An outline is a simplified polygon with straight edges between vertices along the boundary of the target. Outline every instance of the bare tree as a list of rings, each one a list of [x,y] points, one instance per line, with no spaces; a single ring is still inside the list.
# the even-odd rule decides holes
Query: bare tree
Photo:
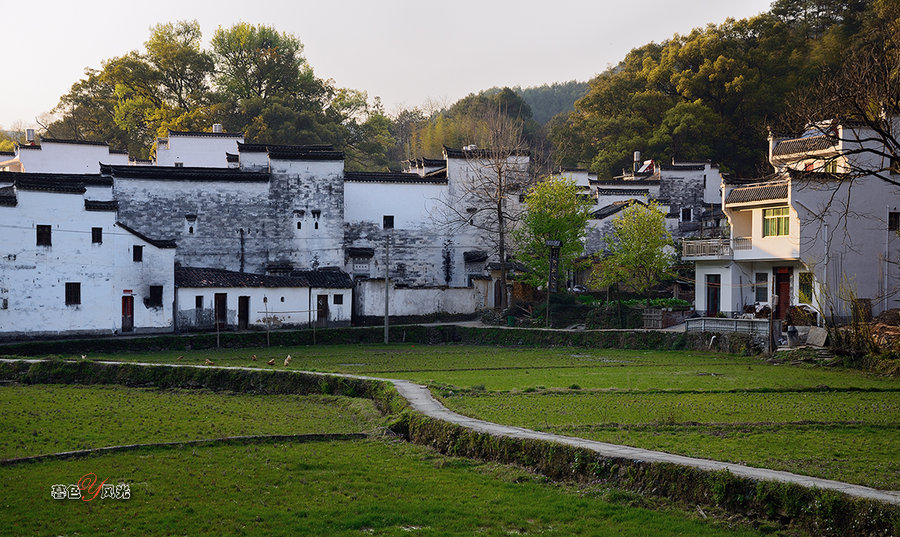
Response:
[[[522,218],[524,213],[519,197],[530,184],[529,160],[530,152],[523,136],[522,121],[511,118],[499,110],[471,122],[468,137],[474,142],[461,150],[443,149],[448,157],[463,157],[465,161],[464,177],[451,179],[448,199],[440,200],[443,211],[436,217],[454,233],[474,232],[498,258],[500,266],[500,285],[503,291],[497,306],[507,308],[508,253],[510,249],[510,233]]]

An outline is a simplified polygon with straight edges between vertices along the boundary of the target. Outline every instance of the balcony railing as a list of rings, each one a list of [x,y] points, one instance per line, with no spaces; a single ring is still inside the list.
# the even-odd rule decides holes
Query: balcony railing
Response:
[[[734,250],[750,250],[753,246],[751,237],[735,237],[733,240],[733,244],[732,246]]]
[[[707,240],[684,240],[683,243],[682,257],[686,258],[691,257],[698,257],[713,256],[720,257],[724,256],[729,257],[732,255],[732,251],[729,239],[709,239]]]

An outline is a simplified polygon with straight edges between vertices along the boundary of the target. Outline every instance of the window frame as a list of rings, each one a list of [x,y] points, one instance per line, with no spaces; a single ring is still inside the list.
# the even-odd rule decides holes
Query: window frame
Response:
[[[784,207],[764,208],[762,211],[762,237],[776,237],[789,236],[790,232],[790,212],[789,207]]]
[[[41,246],[48,247],[52,246],[52,225],[40,224],[36,224],[36,246]]]
[[[755,272],[754,287],[754,294],[755,302],[769,302],[769,274],[765,272]],[[760,290],[764,291],[763,298],[760,298]]]
[[[81,282],[65,282],[65,306],[76,306],[81,305]]]
[[[92,244],[103,244],[103,227],[92,227],[91,232]]]
[[[335,294],[332,301],[334,305],[343,305],[343,301],[344,295],[342,294]]]
[[[133,245],[132,249],[133,257],[133,262],[143,262],[143,245]]]

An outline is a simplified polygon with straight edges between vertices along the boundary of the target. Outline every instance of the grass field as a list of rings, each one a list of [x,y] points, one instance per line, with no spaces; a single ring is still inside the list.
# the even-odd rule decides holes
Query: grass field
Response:
[[[762,535],[748,530],[732,530],[676,511],[658,511],[622,504],[623,495],[606,491],[584,490],[549,483],[515,468],[442,457],[420,446],[382,441],[349,441],[320,443],[206,447],[194,449],[153,449],[66,461],[49,461],[0,469],[0,478],[16,493],[3,495],[0,519],[4,533],[12,535],[319,535],[342,536],[377,535],[512,535],[516,534],[618,536],[741,536]],[[130,484],[131,500],[95,499],[90,502],[50,499],[50,485],[73,483],[89,471],[102,479]]]
[[[306,369],[408,379],[430,384],[447,406],[461,413],[492,421],[640,447],[783,470],[894,490],[900,489],[900,460],[895,456],[900,446],[900,379],[880,377],[849,369],[769,364],[756,358],[683,351],[669,352],[557,348],[544,349],[406,345],[369,345],[204,351],[90,357],[169,362],[183,354],[182,363],[201,363],[208,358],[220,365],[265,366],[263,360],[276,357],[279,370],[285,354],[294,356],[290,369]],[[261,361],[249,361],[250,354],[257,354]]]
[[[160,390],[107,386],[29,385],[0,387],[0,419],[4,434],[0,436],[0,459],[135,443],[170,442],[250,435],[372,432],[383,419],[370,400],[328,396],[269,395],[263,396],[207,392],[196,390]]]

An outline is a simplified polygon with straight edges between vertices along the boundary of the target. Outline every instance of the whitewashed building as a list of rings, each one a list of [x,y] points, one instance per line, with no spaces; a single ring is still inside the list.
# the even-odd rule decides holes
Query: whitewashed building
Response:
[[[166,332],[173,330],[174,264],[175,243],[146,236],[116,220],[117,203],[110,195],[112,180],[98,175],[84,175],[5,172],[1,178],[10,185],[0,189],[0,338],[85,334],[108,335],[122,333]]]
[[[866,132],[852,132],[853,128],[838,125],[833,136],[814,128],[797,138],[770,138],[769,159],[776,173],[763,179],[723,181],[722,208],[732,229],[729,238],[684,242],[684,259],[696,262],[695,308],[709,316],[721,312],[736,314],[749,307],[773,306],[776,318],[784,318],[790,306],[805,306],[828,318],[845,319],[851,317],[854,304],[873,313],[900,306],[900,274],[898,268],[900,249],[900,187],[858,170],[887,168],[880,157],[853,140],[867,139]]]
[[[34,173],[56,173],[95,174],[99,172],[100,163],[113,164],[129,164],[129,159],[127,151],[111,149],[107,143],[103,142],[42,138],[39,143],[32,142],[16,145],[13,154],[0,155],[0,172],[4,171]]]

